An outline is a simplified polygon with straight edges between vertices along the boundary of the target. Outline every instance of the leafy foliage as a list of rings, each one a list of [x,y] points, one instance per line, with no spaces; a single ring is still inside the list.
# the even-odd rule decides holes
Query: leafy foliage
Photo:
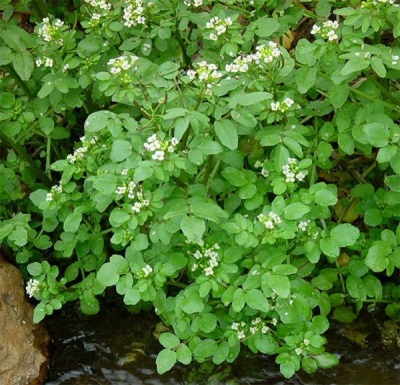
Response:
[[[32,0],[34,32],[22,30],[19,10],[6,0],[0,22],[1,107],[1,144],[9,150],[2,160],[0,240],[5,251],[16,255],[16,261],[30,276],[26,292],[38,300],[34,316],[37,322],[70,301],[79,301],[82,312],[92,315],[99,311],[99,298],[113,288],[133,312],[151,307],[170,329],[159,337],[162,349],[157,358],[158,371],[165,374],[177,361],[187,366],[191,361],[233,362],[244,345],[253,352],[276,356],[282,374],[288,378],[301,368],[309,373],[338,364],[337,356],[325,351],[329,317],[350,323],[362,308],[384,307],[388,316],[400,321],[399,292],[395,279],[400,267],[400,128],[399,45],[400,7],[392,1],[354,1],[347,3],[296,1],[138,1],[75,1],[75,7],[42,7]]]

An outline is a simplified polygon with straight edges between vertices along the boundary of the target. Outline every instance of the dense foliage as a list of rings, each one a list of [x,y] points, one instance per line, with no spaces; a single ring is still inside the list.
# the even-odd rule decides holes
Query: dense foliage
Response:
[[[90,315],[99,311],[99,298],[114,289],[133,312],[152,308],[170,330],[159,337],[163,347],[156,361],[160,373],[166,372],[178,361],[184,364],[208,359],[217,364],[234,361],[243,345],[253,351],[275,356],[283,375],[288,378],[301,368],[310,373],[336,365],[338,357],[324,351],[330,318],[350,323],[361,309],[384,309],[389,317],[400,321],[399,288],[396,284],[400,266],[400,45],[400,8],[394,0],[337,1],[220,0],[83,0],[52,2],[3,0],[0,24],[1,108],[1,164],[0,240],[5,253],[14,258],[27,277],[27,293],[38,301],[34,317],[37,322],[70,301],[79,301],[82,312]]]

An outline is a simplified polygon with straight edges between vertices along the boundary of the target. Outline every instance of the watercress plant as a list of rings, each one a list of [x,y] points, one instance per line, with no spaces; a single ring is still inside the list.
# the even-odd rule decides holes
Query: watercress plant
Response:
[[[34,315],[36,323],[71,301],[78,301],[84,314],[99,312],[99,298],[114,289],[132,311],[152,308],[170,330],[160,335],[161,351],[156,359],[159,373],[167,372],[177,361],[186,365],[193,361],[233,362],[245,345],[253,352],[273,355],[286,379],[302,368],[309,373],[338,364],[337,356],[325,351],[329,318],[351,323],[362,308],[384,308],[388,316],[400,320],[399,291],[394,281],[400,266],[400,124],[400,46],[400,7],[393,1],[353,1],[346,5],[325,1],[195,1],[86,0],[70,2],[69,8],[34,7],[35,30],[29,34],[18,25],[18,13],[7,0],[0,26],[2,85],[1,142],[9,151],[0,169],[7,181],[0,189],[2,199],[0,240],[30,276],[26,291],[38,301]]]

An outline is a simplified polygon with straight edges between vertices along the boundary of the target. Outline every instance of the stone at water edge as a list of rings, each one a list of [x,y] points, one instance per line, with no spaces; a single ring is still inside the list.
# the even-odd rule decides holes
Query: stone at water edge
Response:
[[[49,348],[50,338],[46,330],[42,324],[37,324],[33,323],[33,307],[27,300],[25,293],[24,281],[18,269],[14,266],[7,262],[0,256],[0,384],[9,385],[38,385],[43,384],[46,378],[49,366]]]

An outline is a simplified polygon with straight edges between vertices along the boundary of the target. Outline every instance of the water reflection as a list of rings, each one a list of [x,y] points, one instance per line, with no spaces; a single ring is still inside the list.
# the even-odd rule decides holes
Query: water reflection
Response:
[[[160,346],[153,335],[158,319],[150,313],[135,315],[130,314],[121,307],[111,306],[104,306],[99,315],[90,317],[81,316],[77,308],[70,307],[47,321],[47,326],[54,340],[53,355],[49,378],[46,385],[120,385],[143,384],[155,385],[200,384],[212,385],[216,384],[299,385],[393,385],[400,384],[400,353],[397,346],[384,347],[378,334],[368,336],[368,347],[362,347],[358,344],[349,341],[340,331],[337,325],[328,337],[330,343],[329,350],[342,356],[340,366],[327,370],[321,370],[312,376],[302,372],[287,380],[279,373],[279,369],[272,358],[245,353],[232,365],[215,366],[206,364],[185,366],[179,365],[161,377],[156,371],[155,359]]]

